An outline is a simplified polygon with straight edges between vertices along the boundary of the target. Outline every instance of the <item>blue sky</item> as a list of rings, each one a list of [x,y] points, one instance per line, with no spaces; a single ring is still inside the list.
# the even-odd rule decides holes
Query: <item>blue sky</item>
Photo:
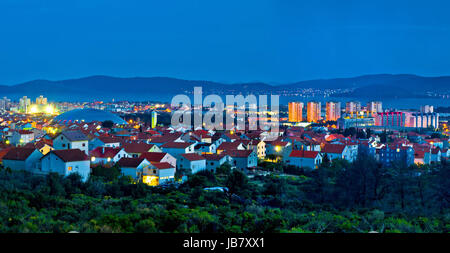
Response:
[[[96,75],[108,75],[124,77],[143,76],[165,76],[197,80],[208,80],[226,82],[264,81],[274,83],[281,83],[320,78],[348,77],[366,74],[389,73],[408,73],[429,76],[450,75],[450,1],[414,1],[360,0],[356,1],[336,0],[295,1],[291,0],[265,1],[206,0],[126,1],[104,0],[45,1],[1,0],[0,5],[0,84],[14,84],[35,79],[46,79],[55,80]]]

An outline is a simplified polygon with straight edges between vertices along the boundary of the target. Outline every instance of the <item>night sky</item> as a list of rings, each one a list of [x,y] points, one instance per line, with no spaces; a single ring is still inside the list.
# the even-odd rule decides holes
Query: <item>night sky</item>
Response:
[[[429,76],[450,75],[450,0],[398,1],[388,0],[358,1],[297,1],[279,0],[275,1],[213,0],[195,1],[191,0],[125,1],[103,0],[46,1],[0,0],[0,84],[14,84],[36,79],[56,80],[96,75],[108,75],[120,77],[149,76],[165,76],[196,80],[208,80],[232,83],[250,81],[281,83],[320,78],[349,77],[367,74],[392,73],[405,73]]]

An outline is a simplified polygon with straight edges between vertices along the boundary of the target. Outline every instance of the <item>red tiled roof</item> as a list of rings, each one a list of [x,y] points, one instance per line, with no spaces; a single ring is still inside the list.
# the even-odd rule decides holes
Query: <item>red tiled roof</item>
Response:
[[[151,162],[159,162],[168,154],[164,152],[145,152],[140,155],[140,158],[144,158]]]
[[[98,147],[96,148],[90,152],[90,155],[95,157],[104,158],[111,158],[116,156],[122,149],[122,148],[103,147]]]
[[[181,133],[168,133],[162,136],[156,136],[152,138],[151,138],[150,142],[155,143],[165,143],[174,141],[180,137],[181,135]]]
[[[273,146],[280,146],[284,147],[288,145],[290,143],[288,142],[278,140],[274,141],[270,141],[266,143]]]
[[[160,162],[153,162],[155,163],[150,163],[158,169],[169,169],[176,168],[170,164],[166,162],[158,163]]]
[[[152,135],[148,133],[145,133],[141,132],[143,133],[138,133],[137,135],[137,139],[144,140],[152,139],[151,138]]]
[[[205,158],[195,153],[189,153],[185,154],[182,154],[181,156],[190,161],[205,160],[206,160]]]
[[[146,158],[128,158],[124,157],[120,159],[117,164],[121,167],[135,168],[139,166],[145,159]]]
[[[160,135],[160,133],[156,131],[152,130],[147,130],[144,132],[146,132],[152,135]]]
[[[98,138],[100,140],[104,143],[120,143],[120,139],[112,137],[107,136],[103,136]]]
[[[347,145],[339,144],[325,144],[321,151],[324,153],[330,153],[341,154],[344,150],[346,146]]]
[[[414,157],[417,158],[424,158],[426,152],[424,151],[418,150],[416,151],[415,152]]]
[[[166,148],[180,148],[184,149],[192,145],[194,143],[182,142],[175,142],[171,141],[173,142],[169,142],[162,145],[161,147]]]
[[[251,156],[249,155],[254,151],[250,150],[226,150],[228,151],[224,151],[223,153],[232,157],[243,158]]]
[[[64,161],[66,162],[79,161],[84,161],[89,160],[89,157],[82,151],[78,149],[69,149],[65,150],[53,150],[48,154],[53,153]]]
[[[3,157],[3,160],[18,160],[23,161],[27,159],[36,149],[34,148],[29,148],[21,147],[19,148],[13,148],[8,151]]]
[[[239,136],[235,135],[237,134],[233,134],[226,132],[228,133],[224,133],[224,135],[231,139],[239,139]]]
[[[6,147],[8,148],[1,149],[0,152],[0,162],[1,162],[3,158],[9,151],[9,150],[13,149],[10,147]]]
[[[222,145],[221,143],[217,149],[218,150],[236,150],[237,148],[241,143],[242,142],[236,141],[234,142],[223,142]]]
[[[336,139],[341,139],[345,138],[343,135],[339,134],[332,134],[328,136],[324,139],[327,141],[330,141]]]
[[[204,130],[196,130],[191,133],[199,137],[211,137],[208,131]]]
[[[155,144],[139,143],[125,143],[122,145],[126,152],[129,153],[141,153],[148,152],[154,145]]]
[[[37,149],[33,148],[28,148],[22,147],[20,148],[12,148],[8,149],[7,153],[3,156],[2,160],[11,160],[24,161]]]
[[[316,158],[319,153],[318,151],[311,151],[297,150],[293,150],[289,156],[290,157],[308,158]]]
[[[225,158],[225,154],[221,153],[223,154],[206,154],[202,155],[206,160],[211,161],[218,161],[222,159],[224,156]]]
[[[32,131],[24,130],[18,130],[17,132],[22,135],[34,134],[33,133]]]

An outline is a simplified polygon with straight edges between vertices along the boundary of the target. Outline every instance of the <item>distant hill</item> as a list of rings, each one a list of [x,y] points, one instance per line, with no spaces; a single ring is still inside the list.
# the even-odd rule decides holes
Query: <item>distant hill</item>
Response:
[[[195,86],[202,86],[205,94],[259,94],[287,94],[291,92],[309,88],[318,89],[338,89],[345,90],[335,96],[375,98],[381,97],[385,98],[408,97],[423,97],[428,92],[450,92],[450,76],[434,77],[425,77],[405,74],[401,75],[381,74],[377,75],[368,75],[348,78],[325,79],[302,81],[288,84],[274,85],[263,83],[246,83],[226,84],[215,82],[199,80],[187,80],[164,77],[148,77],[122,78],[107,76],[93,76],[82,78],[57,81],[37,80],[10,86],[0,85],[0,92],[1,96],[19,97],[25,95],[32,97],[43,95],[64,100],[94,100],[88,98],[104,99],[111,98],[124,99],[165,96],[171,96],[178,94],[192,93]]]

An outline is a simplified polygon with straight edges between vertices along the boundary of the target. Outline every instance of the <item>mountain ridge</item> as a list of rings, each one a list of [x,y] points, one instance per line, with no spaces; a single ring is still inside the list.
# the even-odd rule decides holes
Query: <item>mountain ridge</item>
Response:
[[[450,95],[450,76],[427,77],[410,74],[372,74],[353,77],[320,79],[308,80],[277,85],[273,85],[263,82],[249,82],[225,84],[218,82],[203,80],[189,80],[161,76],[149,77],[116,77],[104,75],[94,75],[85,77],[54,81],[43,79],[38,79],[13,85],[0,85],[0,94],[7,95],[19,95],[36,96],[40,95],[69,97],[73,95],[95,97],[129,97],[135,94],[141,95],[150,94],[191,94],[195,86],[201,86],[205,94],[211,93],[218,94],[283,94],[288,95],[295,92],[300,93],[303,89],[326,90],[340,91],[332,94],[338,97],[344,96],[355,97],[361,96],[366,97],[375,97],[386,96],[394,98],[399,97],[421,97],[428,92],[443,92]]]

